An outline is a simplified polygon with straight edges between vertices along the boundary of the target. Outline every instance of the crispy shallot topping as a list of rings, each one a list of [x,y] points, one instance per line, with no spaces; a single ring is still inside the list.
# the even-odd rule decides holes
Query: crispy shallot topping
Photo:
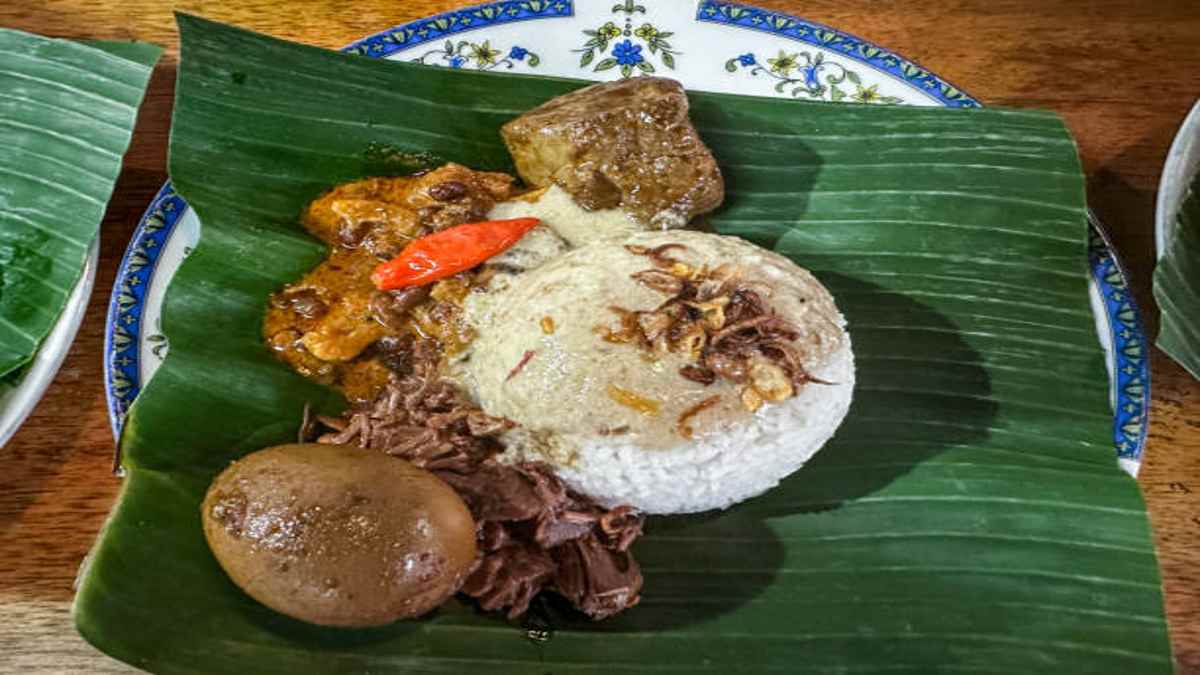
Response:
[[[719,403],[721,397],[718,395],[714,395],[703,400],[689,408],[682,413],[677,421],[677,430],[680,436],[686,439],[692,438],[694,432],[692,428],[688,423],[694,417],[705,410]]]
[[[626,244],[628,252],[649,258],[654,267],[630,275],[642,285],[670,297],[653,310],[632,310],[615,306],[609,308],[618,316],[617,325],[597,327],[604,341],[636,345],[650,353],[672,353],[688,355],[694,362],[680,369],[680,376],[706,386],[721,378],[740,385],[739,396],[745,409],[755,411],[765,402],[778,402],[793,396],[806,383],[825,383],[807,373],[795,342],[801,331],[773,310],[767,300],[771,290],[765,284],[743,280],[737,268],[727,263],[711,269],[691,266],[667,254],[687,249],[682,244],[665,244],[652,248]],[[685,435],[683,425],[679,427],[681,435]]]
[[[633,279],[654,290],[670,295],[677,295],[683,290],[683,281],[672,273],[659,269],[648,269],[632,274]]]
[[[716,373],[709,368],[701,365],[691,364],[683,366],[680,370],[680,375],[690,380],[707,386],[712,384],[716,381],[717,377]]]
[[[677,249],[680,250],[687,250],[685,245],[673,243],[669,243],[652,248],[636,245],[625,245],[626,250],[636,255],[644,255],[650,258],[658,267],[668,268],[680,261],[665,255],[668,251]]]
[[[630,408],[647,417],[654,417],[660,413],[661,403],[657,400],[646,397],[629,390],[610,384],[607,389],[608,396],[618,404]]]

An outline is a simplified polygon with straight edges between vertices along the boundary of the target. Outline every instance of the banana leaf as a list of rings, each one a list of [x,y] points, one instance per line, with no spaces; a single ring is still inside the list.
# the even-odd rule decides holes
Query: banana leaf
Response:
[[[728,198],[712,225],[783,252],[820,275],[847,314],[858,360],[860,385],[850,415],[836,437],[810,464],[767,494],[724,512],[652,519],[634,550],[647,579],[642,604],[609,621],[591,624],[544,597],[523,621],[509,622],[455,599],[429,617],[363,632],[314,628],[277,615],[245,596],[227,579],[207,549],[200,528],[199,503],[213,474],[244,452],[293,438],[305,402],[336,410],[342,401],[273,360],[261,343],[260,322],[268,294],[318,261],[324,250],[295,224],[305,203],[333,184],[367,175],[405,172],[421,161],[451,160],[486,169],[511,169],[497,130],[500,124],[579,82],[376,62],[272,39],[189,16],[180,16],[182,56],[170,153],[171,178],[204,222],[202,241],[180,269],[167,295],[164,319],[171,354],[129,413],[121,446],[128,473],[119,502],[83,573],[74,612],[84,637],[116,658],[162,673],[207,672],[715,672],[1171,672],[1156,557],[1140,492],[1113,462],[1104,361],[1095,337],[1086,293],[1084,184],[1072,139],[1057,116],[1033,111],[854,107],[693,93],[692,116],[727,175]]]
[[[1154,273],[1154,294],[1161,311],[1160,331],[1155,344],[1191,373],[1193,377],[1200,378],[1200,175],[1194,179],[1178,213],[1171,240]]]
[[[138,108],[160,49],[147,43],[96,42],[87,44],[38,36],[14,30],[0,29],[0,194],[0,383],[19,377],[62,312],[67,297],[81,275],[89,246],[96,235],[132,134]]]

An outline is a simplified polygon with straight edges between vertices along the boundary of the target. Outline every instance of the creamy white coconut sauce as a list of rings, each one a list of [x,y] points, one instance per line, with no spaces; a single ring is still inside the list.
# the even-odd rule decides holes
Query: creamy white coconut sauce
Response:
[[[572,249],[606,238],[625,238],[646,228],[620,209],[585,210],[574,201],[569,194],[555,184],[546,189],[538,190],[513,200],[499,203],[488,214],[489,220],[527,217],[538,217],[543,223],[530,231],[516,244],[500,255],[489,260],[487,264],[496,268],[497,272],[487,286],[487,293],[475,293],[467,299],[469,320],[478,325],[489,325],[491,312],[497,299],[519,275],[534,269],[560,257]]]
[[[649,353],[636,345],[604,341],[604,327],[616,325],[618,316],[610,307],[649,311],[668,298],[630,278],[632,274],[653,266],[647,257],[628,252],[625,243],[651,247],[669,243],[683,244],[687,249],[671,252],[674,257],[695,267],[734,263],[746,281],[761,283],[770,305],[795,324],[801,335],[796,343],[808,368],[818,370],[843,341],[842,321],[829,294],[810,274],[778,255],[735,238],[689,231],[641,232],[626,239],[606,239],[572,251],[513,279],[504,290],[473,296],[467,303],[467,316],[478,332],[468,361],[461,364],[461,379],[486,412],[519,422],[527,439],[538,438],[561,460],[570,456],[580,437],[612,436],[615,430],[647,449],[666,449],[689,442],[677,429],[680,415],[715,394],[721,401],[692,420],[693,437],[724,431],[749,417],[733,385],[723,379],[706,386],[679,375],[679,369],[694,360],[689,354]],[[652,402],[657,411],[651,414],[621,401],[623,391]]]
[[[812,275],[785,258],[740,239],[686,230],[650,231],[619,210],[585,211],[558,187],[495,206],[490,218],[538,217],[544,222],[508,251],[488,262],[497,269],[485,292],[472,293],[465,302],[465,315],[478,332],[471,346],[452,367],[451,374],[487,413],[510,418],[519,425],[504,436],[507,461],[547,461],[570,486],[608,505],[629,504],[651,513],[687,512],[724,507],[765,491],[802,465],[829,439],[849,409],[854,385],[853,357],[843,320],[830,294]],[[801,335],[795,342],[806,370],[831,384],[806,384],[791,398],[750,411],[739,400],[739,386],[722,379],[705,386],[681,376],[678,369],[694,361],[690,355],[648,351],[636,345],[604,341],[604,327],[617,325],[618,316],[610,307],[649,311],[667,298],[629,277],[654,265],[646,256],[629,252],[626,243],[652,248],[669,242],[686,246],[669,255],[695,268],[732,264]],[[648,414],[613,398],[614,387],[655,403],[656,413]],[[680,434],[679,417],[713,395],[721,400],[689,420],[689,435]]]
[[[620,208],[608,209],[586,210],[577,205],[569,194],[556,185],[552,185],[542,193],[535,202],[518,199],[497,204],[489,214],[489,219],[502,219],[522,217],[538,217],[567,243],[572,247],[580,247],[602,238],[627,236],[646,229]]]

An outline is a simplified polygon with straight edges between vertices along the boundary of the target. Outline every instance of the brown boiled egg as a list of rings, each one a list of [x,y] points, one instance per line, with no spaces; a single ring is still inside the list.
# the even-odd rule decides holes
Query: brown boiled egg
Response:
[[[233,463],[212,482],[202,506],[203,530],[213,554],[232,580],[254,599],[280,613],[318,625],[356,627],[375,626],[421,615],[439,606],[458,590],[476,561],[475,524],[465,504],[449,486],[428,471],[375,451],[338,445],[295,444],[271,447],[253,453]]]

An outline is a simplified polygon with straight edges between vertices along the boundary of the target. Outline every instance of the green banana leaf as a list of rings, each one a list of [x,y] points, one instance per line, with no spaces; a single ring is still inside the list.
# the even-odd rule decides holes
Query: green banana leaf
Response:
[[[0,182],[0,382],[19,376],[59,317],[70,292],[81,275],[89,245],[96,236],[132,134],[138,108],[161,48],[145,43],[96,42],[84,44],[0,28]]]
[[[182,58],[170,152],[171,178],[204,222],[203,237],[167,292],[164,322],[171,353],[130,411],[121,445],[128,474],[119,502],[83,574],[75,605],[77,627],[88,640],[115,657],[160,673],[431,672],[920,672],[945,671],[1166,673],[1172,669],[1156,561],[1141,493],[1113,461],[1104,361],[1094,333],[1086,292],[1084,184],[1072,139],[1057,116],[1043,112],[839,106],[701,93],[691,94],[692,116],[728,177],[728,202],[711,220],[716,228],[782,251],[813,271],[832,289],[849,320],[860,369],[856,401],[839,434],[809,465],[767,494],[724,512],[652,519],[634,550],[647,578],[642,604],[609,621],[590,624],[546,597],[523,622],[509,622],[455,600],[425,619],[367,631],[320,629],[279,616],[245,596],[224,575],[203,542],[198,505],[213,474],[246,451],[293,438],[304,402],[335,409],[337,397],[291,373],[261,346],[260,322],[267,295],[320,259],[324,251],[295,224],[304,204],[332,184],[367,175],[408,171],[421,157],[498,170],[511,167],[497,132],[500,123],[580,83],[378,62],[285,42],[181,15]]]
[[[1200,176],[1195,176],[1177,216],[1174,231],[1167,248],[1154,273],[1154,294],[1161,311],[1160,331],[1155,344],[1191,373],[1193,377],[1200,378]]]

